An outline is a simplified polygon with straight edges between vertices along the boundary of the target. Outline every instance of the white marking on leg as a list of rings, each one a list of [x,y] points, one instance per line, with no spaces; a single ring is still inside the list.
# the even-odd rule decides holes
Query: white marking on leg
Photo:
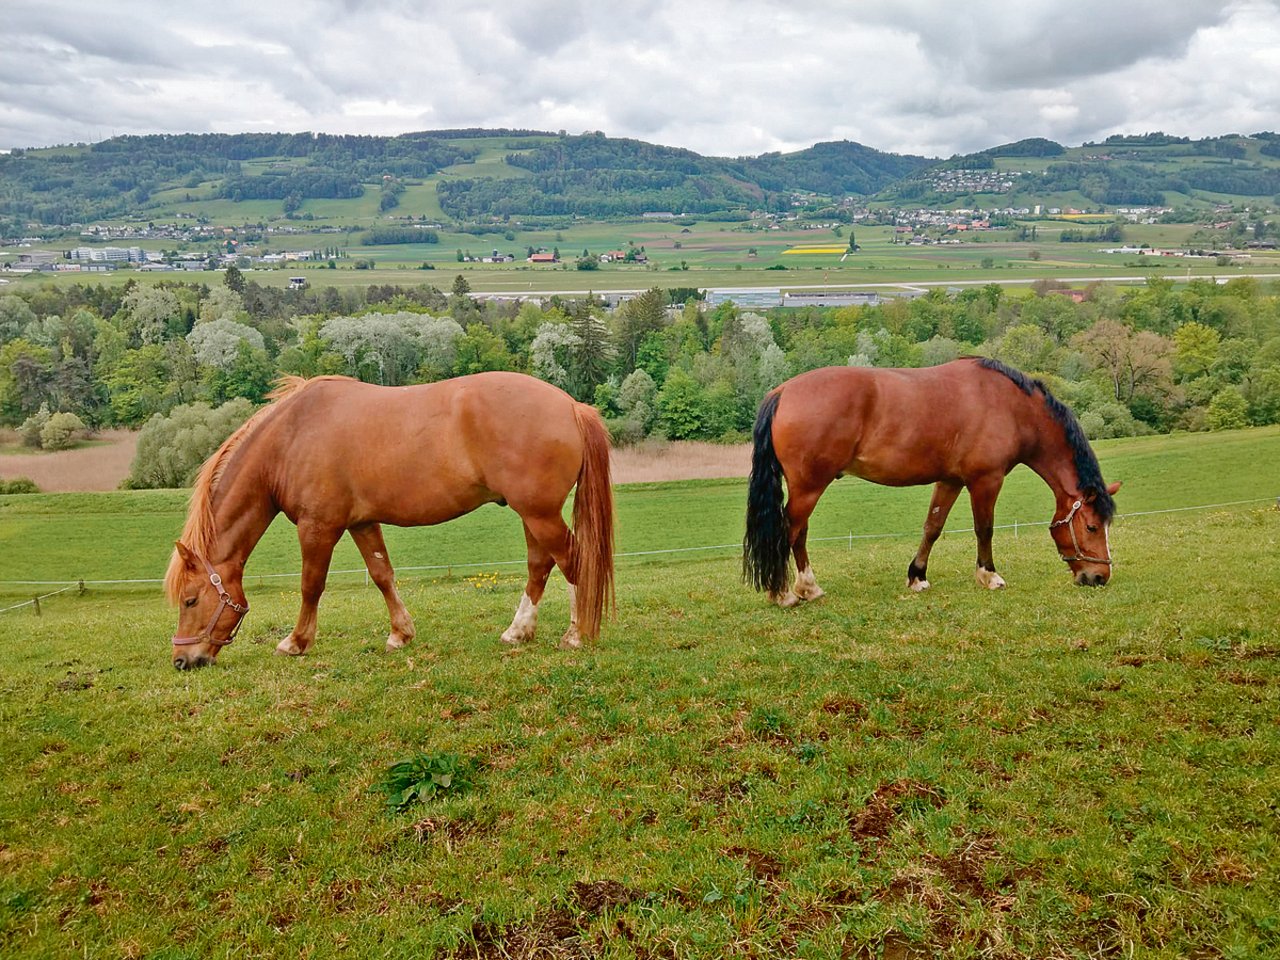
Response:
[[[570,612],[570,625],[560,642],[561,648],[576,648],[582,646],[582,640],[578,625],[576,598],[576,588],[574,584],[567,584],[568,588]]]
[[[930,588],[930,582],[924,579],[915,579],[909,582],[909,588],[913,591],[919,593]]]
[[[290,634],[275,647],[278,654],[294,656],[300,655],[303,652],[296,642],[293,634]]]
[[[997,590],[1005,587],[1006,583],[1000,575],[994,571],[989,571],[982,567],[977,567],[975,571],[975,578],[979,585],[990,590]]]
[[[527,593],[523,594],[511,624],[501,637],[502,642],[510,644],[517,644],[533,640],[536,630],[538,604],[533,603]]]
[[[803,600],[814,600],[824,595],[825,591],[817,584],[815,576],[810,566],[806,566],[804,570],[799,572],[793,589],[794,595]]]

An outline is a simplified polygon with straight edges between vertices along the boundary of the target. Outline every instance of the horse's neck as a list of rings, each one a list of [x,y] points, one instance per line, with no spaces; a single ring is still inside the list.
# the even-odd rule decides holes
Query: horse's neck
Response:
[[[1067,440],[1064,428],[1045,410],[1045,423],[1040,426],[1035,450],[1025,461],[1026,465],[1041,477],[1052,490],[1057,500],[1062,500],[1068,497],[1079,485],[1075,463],[1075,454]]]
[[[217,534],[210,561],[216,563],[227,563],[242,567],[278,511],[265,486],[251,470],[229,471],[214,493],[213,506]]]

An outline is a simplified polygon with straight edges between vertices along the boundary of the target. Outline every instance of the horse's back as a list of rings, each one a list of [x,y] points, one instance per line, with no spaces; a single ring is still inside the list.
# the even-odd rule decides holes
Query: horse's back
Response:
[[[960,480],[1011,460],[1023,442],[1010,405],[1016,391],[1001,377],[992,377],[970,359],[928,368],[827,367],[799,375],[783,385],[773,428],[774,444],[783,463],[813,476],[851,474],[886,485],[912,485],[946,479]]]
[[[278,498],[285,512],[328,511],[338,523],[340,515],[349,515],[350,522],[373,520],[402,525],[433,524],[457,517],[486,502],[567,494],[580,470],[582,445],[574,415],[574,400],[558,388],[519,373],[489,372],[423,385],[383,387],[335,377],[314,381],[299,389],[273,425],[279,462],[273,469]]]

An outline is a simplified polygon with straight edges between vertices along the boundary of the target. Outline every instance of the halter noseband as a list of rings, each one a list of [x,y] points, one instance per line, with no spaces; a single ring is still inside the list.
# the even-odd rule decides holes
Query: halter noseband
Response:
[[[201,556],[200,560],[204,564],[210,582],[218,592],[220,603],[202,632],[193,636],[185,637],[174,636],[171,641],[172,645],[181,646],[208,642],[220,647],[230,644],[235,638],[249,608],[248,600],[242,605],[234,601],[224,587],[221,578],[207,559]],[[225,640],[219,640],[213,637],[213,631],[224,611],[229,608],[238,615],[230,633]]]
[[[1063,561],[1069,563],[1079,561],[1103,564],[1111,567],[1113,562],[1111,558],[1108,536],[1107,541],[1107,558],[1090,557],[1084,554],[1078,542],[1075,529],[1072,521],[1084,502],[1080,499],[1076,499],[1069,512],[1062,519],[1051,521],[1049,525],[1050,528],[1066,525],[1071,537],[1073,547],[1075,551],[1075,556],[1059,556]]]

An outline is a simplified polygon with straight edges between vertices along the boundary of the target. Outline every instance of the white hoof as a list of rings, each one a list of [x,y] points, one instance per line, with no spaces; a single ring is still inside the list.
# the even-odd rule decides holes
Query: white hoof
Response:
[[[975,579],[979,585],[989,590],[997,590],[1005,587],[1006,583],[998,573],[980,567],[975,570]]]
[[[810,601],[818,599],[826,593],[817,583],[811,568],[807,568],[798,574],[793,590],[795,595],[801,600]]]
[[[294,637],[290,635],[280,642],[275,648],[278,655],[298,656],[303,654],[304,651],[299,647]]]
[[[790,608],[796,606],[800,603],[800,598],[795,592],[788,590],[785,594],[778,596],[772,596],[773,601],[779,606],[783,608]]]
[[[561,649],[573,649],[580,648],[583,643],[581,635],[576,625],[571,625],[561,639],[559,645]]]
[[[523,644],[534,639],[534,630],[513,625],[503,632],[500,638],[502,643],[514,646]]]
[[[407,646],[412,639],[412,635],[407,636],[392,632],[388,637],[386,644],[386,651],[390,652],[401,649]]]
[[[918,579],[909,581],[909,589],[917,593],[922,592],[930,588],[931,584],[927,579],[923,580]]]

